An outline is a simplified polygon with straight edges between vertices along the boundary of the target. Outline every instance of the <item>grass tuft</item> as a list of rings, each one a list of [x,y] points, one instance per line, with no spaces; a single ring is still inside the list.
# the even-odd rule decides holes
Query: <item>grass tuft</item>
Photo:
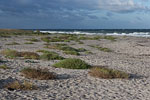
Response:
[[[20,44],[16,42],[12,42],[12,43],[5,44],[8,45],[20,45]]]
[[[93,46],[91,45],[90,47],[96,48],[101,51],[106,52],[112,52],[112,50],[108,48],[97,46]]]
[[[38,88],[34,85],[33,84],[33,83],[25,81],[23,82],[25,83],[22,83],[18,81],[13,81],[15,82],[10,83],[4,87],[7,88],[7,89],[12,91],[15,90],[34,90]]]
[[[7,65],[2,65],[1,64],[0,69],[5,69],[3,70],[10,69]]]
[[[27,41],[34,42],[39,42],[39,40],[34,38],[30,39],[26,39]]]
[[[92,68],[89,72],[89,73],[91,76],[100,78],[109,79],[120,78],[125,79],[129,78],[129,74],[126,73],[118,70],[110,69],[102,67],[96,67]]]
[[[38,68],[38,69],[31,68],[27,67],[29,68],[23,68],[25,69],[21,70],[21,73],[27,78],[36,79],[40,80],[44,80],[55,79],[56,77],[56,75],[52,72],[50,72],[46,69],[42,69]]]
[[[35,44],[32,42],[26,42],[23,44]]]
[[[19,52],[20,55],[18,56],[23,57],[26,59],[39,59],[40,56],[36,53],[32,52]]]
[[[5,55],[5,57],[12,59],[18,57],[19,55],[19,53],[15,50],[8,49],[1,51],[1,54]]]
[[[86,69],[90,67],[90,65],[89,65],[85,62],[80,59],[72,58],[67,58],[69,59],[65,59],[53,65],[55,67],[62,68],[75,69]]]
[[[5,57],[13,59],[13,58],[20,57],[24,57],[26,59],[39,59],[39,55],[37,53],[31,52],[19,52],[15,50],[7,49],[2,51],[1,50],[1,54],[5,55]]]
[[[45,60],[60,60],[65,59],[63,57],[59,56],[56,52],[48,51],[42,51],[44,54],[40,56],[40,59]]]
[[[79,55],[81,54],[76,51],[65,51],[62,53],[73,55]]]

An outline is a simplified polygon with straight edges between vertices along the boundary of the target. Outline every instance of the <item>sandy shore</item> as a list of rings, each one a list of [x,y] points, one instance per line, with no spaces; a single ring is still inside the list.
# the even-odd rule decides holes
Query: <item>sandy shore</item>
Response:
[[[133,76],[129,79],[101,79],[92,77],[88,75],[88,70],[78,70],[58,68],[51,67],[51,65],[58,61],[52,61],[33,60],[38,63],[27,63],[25,59],[7,59],[0,54],[0,59],[6,62],[0,63],[0,65],[5,64],[13,69],[5,69],[7,70],[0,69],[0,99],[3,100],[150,100],[150,42],[150,38],[136,37],[123,37],[119,36],[121,37],[117,37],[117,40],[113,42],[109,40],[101,39],[103,40],[82,40],[83,44],[79,44],[75,42],[68,42],[69,45],[75,48],[84,48],[92,52],[94,54],[87,54],[83,53],[79,56],[66,55],[62,53],[62,52],[58,50],[48,49],[46,50],[54,51],[58,53],[62,56],[66,58],[79,58],[85,61],[91,65],[100,65],[119,70],[126,72]],[[39,38],[41,37],[29,36],[20,36],[16,37],[12,36],[11,38],[6,38],[0,37],[0,51],[8,48],[13,49],[19,51],[31,51],[35,52],[40,49],[44,49],[44,42],[34,42],[34,44],[23,44],[28,41],[24,39],[35,38]],[[48,68],[50,72],[54,72],[58,74],[59,79],[53,80],[35,80],[27,79],[20,75],[19,71],[26,67],[32,67],[36,68],[39,67],[44,68]],[[40,89],[29,91],[22,91],[20,90],[10,91],[2,87],[6,84],[14,80],[21,80],[19,81],[27,80],[33,82]],[[89,46],[87,45],[98,45],[104,47],[110,48],[114,52],[103,52]],[[14,41],[19,43],[22,45],[6,45],[6,44]],[[70,45],[74,43],[76,45]]]

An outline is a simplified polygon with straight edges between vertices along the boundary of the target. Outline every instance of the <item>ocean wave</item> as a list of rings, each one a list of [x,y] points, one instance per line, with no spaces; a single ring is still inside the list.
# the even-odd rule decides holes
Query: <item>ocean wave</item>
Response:
[[[96,32],[98,33],[91,32],[77,31],[39,31],[43,33],[48,33],[57,34],[55,33],[60,34],[80,34],[93,35],[108,35],[121,36],[132,36],[145,37],[150,37],[150,32],[140,32],[126,33],[115,33],[117,32],[111,33],[100,33]]]

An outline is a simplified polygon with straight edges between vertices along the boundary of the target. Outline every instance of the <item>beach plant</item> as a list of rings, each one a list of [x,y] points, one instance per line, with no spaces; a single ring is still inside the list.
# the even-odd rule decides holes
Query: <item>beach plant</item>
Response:
[[[24,57],[26,59],[39,59],[40,56],[36,53],[32,52],[28,52],[27,51],[23,52],[19,52],[20,56],[19,54],[19,57]]]
[[[84,48],[78,48],[79,53],[80,52],[83,52],[88,51]]]
[[[85,54],[94,54],[90,51],[85,51]]]
[[[8,43],[5,45],[21,45],[19,43],[15,42],[10,42],[12,43]]]
[[[6,49],[7,50],[3,50],[2,49],[1,54],[5,55],[5,57],[12,59],[18,57],[19,55],[19,54],[16,50]]]
[[[39,40],[35,38],[30,38],[32,39],[25,39],[31,42],[39,42]]]
[[[26,42],[23,44],[35,44],[32,42]]]
[[[51,49],[59,49],[64,46],[67,46],[67,44],[59,43],[55,43],[57,44],[48,44],[44,47],[46,48]]]
[[[37,53],[31,52],[19,52],[15,50],[7,49],[2,51],[1,50],[1,54],[5,55],[5,57],[12,59],[18,57],[24,57],[26,59],[39,59],[39,55]]]
[[[73,55],[79,55],[81,54],[76,51],[65,51],[62,53]]]
[[[100,78],[109,79],[120,78],[125,79],[129,78],[129,74],[126,73],[118,70],[105,68],[106,67],[95,67],[91,68],[91,70],[89,71],[89,75],[91,75],[91,76]]]
[[[101,51],[106,52],[112,52],[112,50],[108,48],[104,47],[96,46],[90,45],[90,47],[96,48]]]
[[[65,58],[61,56],[60,56],[55,52],[49,51],[42,51],[44,52],[40,57],[40,59],[45,60],[61,60]]]
[[[28,67],[26,68],[25,68],[20,71],[23,75],[24,76],[27,78],[35,79],[42,80],[56,79],[56,74],[52,72],[49,72],[48,69],[44,69],[38,68],[37,69]]]
[[[3,70],[10,69],[10,67],[8,67],[8,66],[4,64],[5,65],[0,65],[0,69],[5,69]]]
[[[14,81],[10,83],[5,86],[6,89],[7,87],[7,89],[12,91],[15,90],[33,90],[37,89],[37,86],[33,85],[33,83],[26,81],[22,82],[24,83],[18,81]]]
[[[115,41],[116,41],[117,38],[112,36],[104,36],[103,38],[108,40]]]
[[[68,46],[63,46],[58,48],[61,50],[66,51],[77,51],[78,53],[78,50],[72,47]]]
[[[38,50],[35,52],[47,53],[51,52],[52,51],[44,50]]]
[[[77,42],[80,44],[84,44],[84,42],[80,41]]]
[[[85,69],[90,68],[90,65],[89,65],[85,62],[80,59],[72,58],[67,58],[69,59],[65,59],[58,62],[53,65],[53,67],[62,68],[75,69]]]
[[[48,43],[50,42],[51,37],[42,37],[41,40]]]

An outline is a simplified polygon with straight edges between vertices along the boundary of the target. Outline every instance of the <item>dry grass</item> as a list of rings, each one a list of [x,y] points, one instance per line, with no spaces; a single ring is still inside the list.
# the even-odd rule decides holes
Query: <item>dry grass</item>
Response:
[[[19,52],[15,50],[8,49],[1,51],[1,54],[5,55],[5,57],[13,59],[12,58],[20,57],[24,57],[26,59],[39,59],[40,56],[36,53],[32,52]]]
[[[118,70],[110,69],[102,67],[96,67],[92,68],[89,72],[89,73],[91,76],[100,78],[109,79],[120,78],[125,79],[129,78],[129,74],[126,73]]]
[[[22,83],[18,81],[13,81],[15,82],[10,83],[4,87],[7,88],[7,89],[12,91],[15,90],[33,90],[37,89],[37,87],[33,85],[33,83],[25,81]]]
[[[6,56],[5,57],[9,58],[13,59],[11,58],[15,58],[19,56],[19,52],[18,52],[15,50],[8,49],[1,51],[1,54]]]
[[[10,42],[12,43],[8,43],[5,45],[21,45],[19,43],[15,42]]]
[[[102,47],[95,45],[97,46],[93,45],[88,45],[91,47],[96,48],[101,51],[106,52],[112,52],[114,51],[109,48],[103,47]]]
[[[34,79],[43,80],[55,79],[56,77],[55,73],[51,72],[50,73],[47,69],[43,69],[37,68],[39,69],[29,68],[23,68],[25,69],[21,70],[21,72],[26,78],[30,78]]]
[[[30,38],[32,39],[26,39],[27,41],[34,42],[39,42],[39,40],[34,38]]]
[[[26,42],[23,44],[35,44],[32,42]]]
[[[22,57],[24,57],[26,59],[39,59],[40,56],[36,53],[32,52],[19,52],[19,56]]]
[[[10,69],[7,65],[2,65],[1,64],[0,69],[5,69],[3,70]]]

